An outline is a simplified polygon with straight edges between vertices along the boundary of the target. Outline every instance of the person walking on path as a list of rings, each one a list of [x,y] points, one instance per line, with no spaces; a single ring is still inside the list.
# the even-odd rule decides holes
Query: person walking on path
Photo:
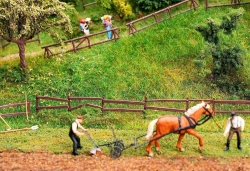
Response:
[[[69,132],[69,136],[71,139],[73,143],[73,150],[72,154],[75,155],[79,155],[78,151],[77,150],[77,149],[81,149],[82,147],[81,145],[79,136],[84,135],[85,133],[78,130],[79,129],[83,130],[84,131],[88,131],[87,129],[83,128],[84,127],[80,124],[83,122],[83,116],[77,116],[77,118],[71,125]]]
[[[244,131],[245,122],[244,119],[237,115],[235,114],[237,113],[233,112],[232,111],[230,119],[229,117],[227,123],[226,128],[223,135],[226,137],[227,133],[229,132],[229,133],[226,144],[226,149],[225,147],[224,151],[228,151],[230,146],[230,142],[232,138],[234,133],[236,133],[237,137],[237,148],[240,150],[242,150],[241,143],[241,132]]]

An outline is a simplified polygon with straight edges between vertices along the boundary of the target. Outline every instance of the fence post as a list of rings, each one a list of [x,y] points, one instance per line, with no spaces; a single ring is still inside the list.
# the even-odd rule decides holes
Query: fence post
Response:
[[[38,113],[38,102],[39,100],[36,94],[36,113]]]
[[[144,106],[144,110],[146,110],[147,106],[147,96],[144,97],[144,103],[145,101]]]
[[[72,111],[69,109],[71,109],[70,102],[70,96],[68,94],[68,111]]]
[[[215,104],[216,106],[215,99],[215,98],[212,99],[213,107],[213,111],[217,110],[216,109],[216,107]]]
[[[103,112],[104,104],[104,95],[102,98],[102,102],[101,111],[103,117],[104,110]]]
[[[186,112],[189,108],[189,98],[187,98],[186,101]]]

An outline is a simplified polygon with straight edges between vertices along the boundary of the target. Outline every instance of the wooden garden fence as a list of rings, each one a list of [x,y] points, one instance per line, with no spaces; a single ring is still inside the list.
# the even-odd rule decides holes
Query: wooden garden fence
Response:
[[[19,112],[9,113],[1,114],[2,117],[16,116],[23,115],[27,115],[27,117],[30,113],[30,101],[26,101],[26,102],[17,103],[13,104],[9,104],[0,106],[0,109],[7,108],[11,108],[16,107],[25,106],[25,112]]]
[[[147,110],[169,111],[174,112],[183,112],[187,111],[190,107],[191,103],[199,103],[204,99],[188,99],[190,98],[184,99],[149,99],[146,97],[144,97],[144,101],[117,100],[107,99],[103,97],[75,97],[69,96],[66,98],[61,98],[45,96],[36,96],[36,113],[43,109],[67,109],[68,111],[72,111],[86,106],[94,108],[98,108],[102,113],[107,112],[139,112],[143,113]],[[226,114],[231,113],[232,110],[223,110],[219,109],[217,111],[217,105],[224,105],[228,104],[237,105],[249,105],[249,109],[245,110],[233,110],[235,112],[239,114],[250,114],[250,100],[223,100],[209,99],[203,101],[210,102],[215,113]],[[8,116],[29,115],[31,110],[31,104],[29,100],[25,102],[17,103],[13,104],[9,104],[0,106],[0,109],[7,108],[22,106],[26,106],[25,112],[18,112],[1,114],[2,117]],[[185,103],[185,108],[180,108],[166,107],[168,102],[171,103]],[[52,105],[42,106],[40,104],[41,100],[47,100],[53,103],[56,101],[60,103],[60,105],[50,106]],[[130,106],[126,108],[114,107],[110,108],[105,106],[110,104],[118,105],[120,104],[125,105]],[[71,103],[76,101],[88,101],[86,103],[82,103],[82,102],[78,105],[73,107]],[[94,101],[98,103],[98,105],[88,102],[90,101]],[[154,104],[160,104],[164,103],[164,106],[158,106]],[[46,104],[49,102],[44,102],[42,103]]]
[[[120,38],[119,34],[118,33],[118,29],[117,27],[115,28],[110,29],[112,30],[107,30],[84,36],[79,37],[65,41],[63,41],[64,47],[68,48],[67,47],[68,44],[73,45],[67,50],[61,50],[62,45],[62,43],[57,43],[48,45],[41,47],[41,48],[45,50],[44,53],[44,57],[50,57],[56,55],[74,51],[75,52],[78,50],[85,48],[90,48],[95,45],[115,40],[115,41]],[[105,34],[110,31],[112,31],[112,37],[111,39],[107,39],[92,43],[91,44],[90,38],[96,36],[96,35]],[[54,47],[60,47],[60,50],[52,52]],[[82,44],[86,42],[87,44],[84,45]]]
[[[217,7],[226,6],[233,6],[237,5],[250,4],[250,1],[246,2],[242,2],[242,0],[231,0],[231,3],[227,4],[212,4],[212,6],[210,2],[209,4],[209,0],[206,0],[206,10],[209,8]]]
[[[97,1],[92,2],[87,4],[83,1],[85,0],[82,0],[83,9],[84,9],[85,11],[87,6],[91,6],[97,4]]]
[[[194,103],[199,103],[204,99],[188,99],[190,98],[184,99],[149,99],[145,96],[144,101],[118,100],[106,99],[103,97],[70,97],[69,95],[67,99],[66,99],[44,96],[36,96],[36,110],[37,112],[42,109],[52,109],[67,108],[69,112],[70,111],[75,110],[84,106],[86,106],[100,109],[101,113],[108,112],[141,112],[143,113],[147,110],[169,111],[174,112],[184,112],[186,111],[190,108],[190,104],[196,102]],[[223,105],[228,104],[239,105],[250,105],[250,102],[250,100],[223,100],[210,99],[206,100],[203,101],[207,102],[210,102],[215,113],[225,114],[230,112],[231,114],[232,110],[223,110],[219,109],[219,110],[216,109],[216,105]],[[39,106],[39,99],[55,100],[58,101],[65,102],[65,105],[59,106]],[[176,103],[185,103],[185,108],[183,109],[170,107],[162,106],[155,106],[155,104],[160,103],[167,103],[165,102]],[[86,104],[82,103],[74,107],[73,108],[71,102],[76,101],[84,101],[96,101],[99,105],[87,102]],[[129,107],[127,108],[121,108],[117,107],[109,108],[111,107],[106,107],[106,105],[113,104],[117,105],[121,104],[125,105],[129,105]],[[249,109],[244,111],[242,110],[234,110],[234,112],[241,114],[250,114],[250,106],[249,107]],[[151,104],[153,103],[154,105]]]
[[[132,21],[126,24],[129,28],[129,35],[130,35],[145,29],[151,26],[163,21],[163,20],[171,18],[178,15],[189,11],[195,9],[199,7],[198,3],[194,0],[185,0],[183,1],[173,5],[169,6],[168,7],[153,13],[148,15]],[[184,10],[180,10],[179,12],[174,14],[173,12],[172,12],[174,8],[184,7]],[[149,19],[153,19],[152,18],[154,19],[152,20],[145,25],[145,20]],[[136,24],[141,28],[136,28],[135,24]],[[144,25],[142,27],[141,21],[143,21]],[[168,16],[166,18],[166,14],[167,12]],[[190,3],[189,7],[188,7],[188,3]],[[187,6],[188,8],[186,8]]]

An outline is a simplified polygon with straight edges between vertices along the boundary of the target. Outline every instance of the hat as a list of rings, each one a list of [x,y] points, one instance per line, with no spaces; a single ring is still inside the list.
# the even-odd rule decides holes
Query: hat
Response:
[[[234,116],[236,116],[236,114],[237,113],[233,112],[231,114],[232,118]]]
[[[91,21],[91,18],[86,18],[85,20],[86,22]]]
[[[80,22],[80,23],[84,24],[85,23],[85,19],[81,19]]]
[[[77,116],[77,119],[83,119],[83,116]]]

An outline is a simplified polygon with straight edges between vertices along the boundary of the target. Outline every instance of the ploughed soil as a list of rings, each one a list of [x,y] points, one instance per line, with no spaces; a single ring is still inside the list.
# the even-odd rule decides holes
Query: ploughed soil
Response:
[[[3,171],[250,171],[250,158],[208,158],[200,156],[201,157],[160,157],[162,158],[156,157],[149,158],[145,156],[138,157],[132,156],[121,156],[115,160],[108,155],[100,152],[95,155],[91,155],[87,153],[83,153],[78,156],[73,156],[69,153],[58,154],[54,154],[45,152],[35,152],[25,153],[13,151],[5,151],[0,153],[0,170]]]

